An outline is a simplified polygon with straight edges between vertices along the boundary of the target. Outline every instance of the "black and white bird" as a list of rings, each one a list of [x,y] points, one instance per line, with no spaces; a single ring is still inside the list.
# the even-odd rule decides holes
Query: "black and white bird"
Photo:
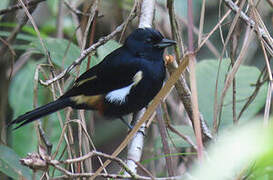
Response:
[[[108,55],[97,65],[91,68],[80,76],[75,82],[72,88],[65,93],[58,99],[43,106],[28,112],[11,121],[9,125],[15,124],[19,125],[14,129],[16,129],[39,118],[57,111],[66,107],[71,107],[75,109],[84,109],[97,110],[101,115],[113,118],[122,118],[124,115],[138,111],[147,105],[152,100],[162,87],[165,76],[165,69],[163,57],[164,49],[169,46],[174,45],[175,41],[164,38],[160,32],[151,28],[140,28],[133,31],[127,38],[123,46],[115,50]]]

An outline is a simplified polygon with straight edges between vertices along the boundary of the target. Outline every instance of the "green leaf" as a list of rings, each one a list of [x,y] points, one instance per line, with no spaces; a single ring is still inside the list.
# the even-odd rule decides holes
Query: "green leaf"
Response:
[[[47,38],[43,41],[50,54],[52,60],[54,64],[58,66],[58,67],[65,68],[69,67],[78,57],[80,57],[81,52],[80,48],[73,43],[68,41],[68,40],[63,39],[51,38]],[[39,41],[33,41],[32,45],[39,50],[41,54],[44,54],[44,50],[42,46]],[[86,71],[87,62],[86,59],[82,62],[81,66],[80,73],[82,73]],[[92,55],[91,62],[91,67],[93,66],[99,62],[97,58],[93,56]]]
[[[169,136],[168,141],[169,145],[173,145],[177,147],[191,147],[191,145],[178,135],[177,134],[170,131],[169,132],[170,138]],[[189,126],[182,125],[178,125],[173,127],[182,134],[188,137],[192,140],[192,142],[196,144],[196,139],[193,130],[193,128]],[[161,148],[163,147],[160,135],[159,137],[156,138],[155,145],[155,149]]]
[[[36,33],[35,29],[31,26],[29,26],[25,25],[22,29],[22,32],[30,34],[34,36],[37,36]],[[13,28],[17,26],[17,25],[16,23],[6,22],[1,22],[0,24],[0,28],[1,26],[5,27],[9,27]],[[40,32],[40,34],[42,38],[47,37],[47,35],[42,32]]]
[[[99,60],[103,60],[103,58],[113,51],[121,46],[122,45],[117,42],[113,40],[109,40],[107,43],[101,46],[97,49],[97,53],[98,57]]]
[[[8,6],[9,2],[9,0],[2,0],[0,4],[0,8],[1,10],[6,8]]]
[[[205,60],[197,64],[196,71],[197,78],[198,98],[199,106],[200,110],[208,124],[212,127],[213,121],[214,95],[216,80],[218,65],[219,61],[213,60]],[[252,84],[255,84],[260,72],[256,67],[247,66],[241,65],[236,75],[236,110],[237,116],[246,102],[248,97],[252,94],[255,88]],[[266,87],[264,84],[261,88],[257,96],[247,109],[243,114],[239,122],[244,119],[249,119],[257,114],[264,105],[266,98]],[[233,121],[232,110],[232,88],[230,87],[224,100],[223,113],[222,111],[221,122],[220,127],[224,127],[227,125],[231,125]],[[223,59],[221,67],[218,85],[218,103],[220,100],[221,92],[222,92],[227,73],[229,72],[230,64],[230,59]]]
[[[0,171],[7,175],[8,176],[14,179],[22,179],[22,177],[27,178],[25,179],[30,179],[32,178],[32,174],[30,170],[26,167],[20,164],[20,157],[10,148],[6,146],[0,144]]]
[[[36,67],[38,63],[31,60],[29,60],[27,64],[20,70],[12,80],[10,85],[9,94],[9,102],[13,110],[13,119],[33,109],[33,100],[34,74]],[[37,138],[33,124],[31,124],[23,127],[18,129],[19,130],[12,131],[12,142],[14,150],[21,156],[25,156],[27,153],[35,151],[37,146]],[[46,99],[45,93],[45,89],[38,86],[38,102],[42,102]]]
[[[191,175],[181,179],[191,180],[192,179],[224,180],[235,179],[245,179],[256,180],[273,179],[273,169],[272,171],[273,163],[272,159],[273,153],[273,140],[272,142],[273,134],[272,123],[265,127],[263,124],[261,119],[257,120],[257,121],[245,124],[242,126],[237,126],[233,129],[222,132],[215,142],[211,143],[207,150],[202,163],[196,163],[188,173]],[[246,179],[245,175],[250,175]]]
[[[23,34],[18,34],[16,37],[17,39],[22,40],[29,41],[33,41],[37,39],[37,37],[31,35]],[[10,34],[10,32],[2,31],[0,31],[0,36],[8,37]]]
[[[80,56],[81,52],[80,48],[71,42],[71,43],[67,40],[63,39],[51,38],[45,38],[44,42],[47,48],[50,53],[53,63],[62,68],[66,68],[69,66]],[[103,58],[114,50],[121,46],[120,44],[115,41],[111,40],[105,44],[97,49],[97,53],[98,57],[94,56],[91,57],[91,60],[90,67],[92,67],[99,63]],[[39,41],[37,40],[32,43],[32,45],[40,51],[40,53],[44,54],[44,51]],[[87,64],[87,60],[86,59],[81,63],[80,74],[81,74],[86,71]],[[68,49],[67,51],[67,47],[69,47]]]

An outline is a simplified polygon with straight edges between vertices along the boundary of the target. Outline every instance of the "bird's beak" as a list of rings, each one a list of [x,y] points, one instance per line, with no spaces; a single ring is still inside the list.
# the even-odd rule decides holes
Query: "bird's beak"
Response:
[[[154,47],[161,48],[165,48],[169,46],[175,45],[177,43],[173,40],[171,40],[164,38],[160,41],[160,42],[154,45]]]

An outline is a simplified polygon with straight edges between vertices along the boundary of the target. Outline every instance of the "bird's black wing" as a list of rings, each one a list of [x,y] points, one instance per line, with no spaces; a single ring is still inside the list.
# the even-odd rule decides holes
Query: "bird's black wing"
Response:
[[[62,97],[71,97],[81,95],[89,96],[105,94],[113,90],[121,88],[127,86],[132,83],[134,75],[137,73],[140,67],[139,63],[139,58],[132,55],[125,47],[121,47],[114,51],[104,58],[104,60],[81,75],[75,82],[72,88],[65,93]]]

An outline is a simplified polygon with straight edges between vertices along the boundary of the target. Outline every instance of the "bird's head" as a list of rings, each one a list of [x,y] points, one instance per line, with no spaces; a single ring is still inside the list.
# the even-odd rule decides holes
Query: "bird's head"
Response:
[[[177,43],[175,41],[164,38],[160,32],[154,29],[150,28],[139,28],[135,30],[127,37],[127,38],[125,42],[125,46],[133,53],[139,56],[153,60],[154,59],[161,59],[162,56],[165,48],[173,45]]]

